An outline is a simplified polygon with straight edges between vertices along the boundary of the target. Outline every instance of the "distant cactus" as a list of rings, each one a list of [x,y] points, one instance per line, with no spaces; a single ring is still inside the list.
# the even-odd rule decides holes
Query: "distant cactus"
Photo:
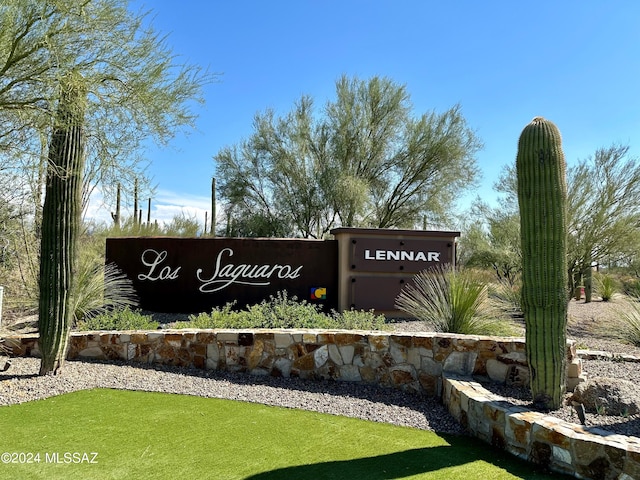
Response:
[[[42,355],[40,374],[55,373],[64,360],[72,313],[70,297],[76,262],[76,247],[81,217],[83,171],[84,167],[84,141],[83,128],[86,93],[82,76],[72,71],[62,81],[61,92],[49,148],[49,158],[42,223],[39,301],[39,347]]]
[[[566,250],[567,208],[566,168],[559,129],[551,122],[537,116],[523,130],[519,139],[516,163],[520,216],[523,265],[522,308],[525,316],[527,356],[531,372],[531,387],[534,405],[545,410],[560,408],[565,388],[567,310],[568,306]]]

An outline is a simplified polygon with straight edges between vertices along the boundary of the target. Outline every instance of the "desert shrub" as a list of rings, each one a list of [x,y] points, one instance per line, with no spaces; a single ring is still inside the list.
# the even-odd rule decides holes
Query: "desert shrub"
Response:
[[[624,294],[636,298],[640,298],[640,279],[633,277],[626,277],[622,279],[622,289]]]
[[[249,328],[250,326],[243,323],[247,320],[238,312],[233,310],[234,303],[227,303],[224,307],[212,309],[211,313],[200,313],[196,315],[190,315],[188,321],[181,321],[174,324],[174,328],[182,329],[186,328],[209,329],[233,328],[235,329],[244,328]]]
[[[131,281],[113,264],[108,265],[96,264],[89,258],[81,256],[77,270],[71,295],[74,324],[88,317],[95,316],[104,312],[121,310],[126,307],[135,307],[138,303],[137,296]]]
[[[333,321],[335,326],[333,328],[352,330],[384,330],[386,327],[386,320],[384,315],[376,315],[373,310],[369,311],[357,310],[346,310],[342,312],[332,312]]]
[[[613,276],[600,273],[596,273],[598,274],[593,275],[593,284],[595,288],[595,292],[601,297],[603,301],[610,301],[618,290],[618,283]]]
[[[501,282],[489,285],[489,298],[494,301],[496,306],[507,315],[510,317],[523,317],[521,291],[521,284],[519,283],[512,285],[508,282],[502,280]]]
[[[234,329],[251,328],[303,328],[376,330],[384,327],[385,317],[371,312],[349,310],[341,313],[333,312],[326,314],[320,311],[320,307],[309,303],[304,300],[300,301],[294,296],[290,298],[285,290],[257,304],[248,306],[243,311],[233,311],[234,304],[230,303],[221,308],[215,308],[209,313],[203,313],[190,316],[188,322],[179,322],[175,323],[175,328],[230,328]]]
[[[487,285],[462,272],[458,272],[450,265],[426,270],[416,275],[413,279],[414,284],[408,284],[404,287],[396,300],[396,307],[415,318],[424,322],[427,327],[439,332],[466,334],[501,335],[512,335],[516,332],[513,325],[489,298]]]
[[[145,315],[136,310],[131,310],[128,306],[123,309],[100,313],[100,314],[83,319],[77,323],[77,329],[82,331],[103,330],[154,330],[158,328],[159,322],[153,321],[151,315]]]
[[[248,306],[245,314],[255,326],[254,328],[327,328],[328,317],[322,313],[317,305],[310,304],[304,300],[300,301],[294,296],[290,298],[285,290],[255,305]]]
[[[618,316],[614,321],[600,327],[602,331],[599,333],[618,339],[624,343],[628,343],[636,346],[640,346],[640,303],[635,299],[627,299],[620,302],[617,310]]]

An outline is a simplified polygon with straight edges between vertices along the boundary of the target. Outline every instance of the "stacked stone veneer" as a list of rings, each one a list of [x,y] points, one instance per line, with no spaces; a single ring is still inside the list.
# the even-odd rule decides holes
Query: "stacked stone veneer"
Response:
[[[479,375],[494,381],[528,385],[528,371],[525,354],[525,345],[522,338],[466,336],[429,333],[404,334],[364,331],[287,330],[159,330],[154,331],[104,332],[87,332],[71,333],[67,358],[72,359],[86,358],[190,366],[198,368],[248,372],[252,374],[372,383],[418,393],[441,396],[442,390],[442,372],[464,375]],[[37,336],[26,336],[19,339],[6,338],[16,355],[38,355]],[[570,363],[574,367],[569,369],[570,384],[579,381],[580,370],[574,347],[569,345],[567,351]]]
[[[402,334],[364,331],[286,330],[159,330],[120,332],[78,332],[70,336],[68,359],[122,360],[133,363],[153,363],[242,372],[252,374],[367,383],[402,389],[407,392],[439,396],[458,420],[474,435],[521,457],[582,478],[640,478],[640,440],[567,423],[521,407],[515,407],[490,394],[471,378],[523,385],[529,383],[524,338],[460,336],[453,334],[427,333]],[[37,335],[4,338],[15,356],[38,356]],[[574,343],[567,344],[568,368],[568,390],[584,379]]]
[[[640,438],[616,435],[596,427],[588,427],[566,422],[523,407],[513,405],[483,388],[480,384],[467,378],[445,375],[444,382],[443,400],[454,417],[473,435],[519,457],[547,467],[551,470],[587,479],[612,479],[629,480],[640,479]]]

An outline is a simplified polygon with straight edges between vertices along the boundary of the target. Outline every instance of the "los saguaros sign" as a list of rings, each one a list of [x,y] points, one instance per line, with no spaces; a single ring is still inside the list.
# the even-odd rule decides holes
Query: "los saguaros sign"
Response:
[[[132,282],[139,296],[141,308],[154,311],[175,312],[192,312],[209,311],[214,307],[235,301],[238,308],[257,303],[280,291],[286,290],[288,295],[320,305],[326,310],[338,308],[337,287],[337,243],[332,241],[281,239],[136,237],[107,238],[106,249],[106,262],[116,264]]]
[[[141,308],[160,312],[205,312],[232,302],[239,308],[258,303],[286,289],[288,295],[320,306],[325,310],[375,310],[379,313],[398,315],[394,301],[404,285],[412,281],[415,274],[437,264],[454,264],[457,232],[435,232],[407,230],[339,228],[331,231],[336,240],[144,237],[108,238],[106,245],[106,262],[115,264],[132,282],[138,294]]]

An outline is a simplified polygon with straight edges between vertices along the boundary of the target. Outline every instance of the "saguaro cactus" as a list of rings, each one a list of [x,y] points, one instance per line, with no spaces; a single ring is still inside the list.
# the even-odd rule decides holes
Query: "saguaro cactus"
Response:
[[[545,410],[560,408],[565,389],[566,349],[566,330],[568,305],[566,252],[567,206],[566,165],[562,149],[560,132],[553,123],[541,117],[536,117],[523,130],[519,139],[516,163],[519,207],[520,211],[523,266],[522,306],[525,316],[527,356],[531,372],[531,387],[534,405]]]
[[[41,247],[39,301],[39,345],[42,356],[40,374],[55,373],[64,359],[71,318],[73,314],[70,310],[70,297],[76,261],[76,247],[81,215],[82,178],[84,166],[83,128],[86,93],[81,76],[73,71],[63,79],[53,132],[50,141],[41,238]]]

